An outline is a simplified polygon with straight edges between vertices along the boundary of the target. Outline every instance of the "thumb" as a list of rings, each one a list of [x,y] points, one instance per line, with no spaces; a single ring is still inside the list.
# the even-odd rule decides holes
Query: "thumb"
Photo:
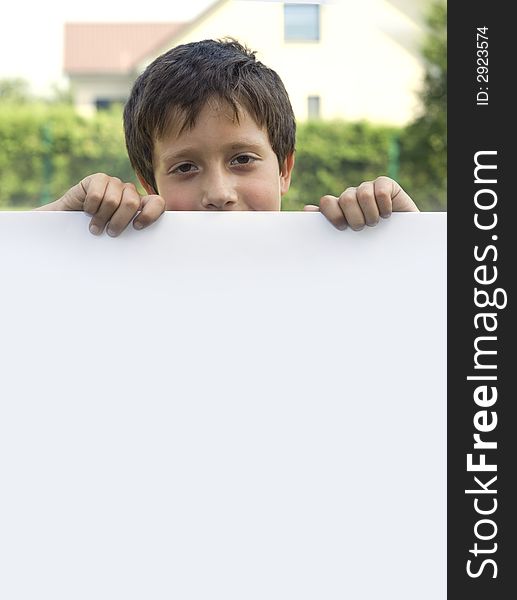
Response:
[[[409,195],[397,184],[398,190],[392,198],[392,212],[419,212],[419,209]]]
[[[313,205],[309,204],[303,207],[303,211],[306,212],[319,212],[319,208],[317,205]]]
[[[84,204],[87,194],[88,186],[92,176],[88,176],[67,191],[58,201],[58,210],[75,211],[82,211],[84,208]]]

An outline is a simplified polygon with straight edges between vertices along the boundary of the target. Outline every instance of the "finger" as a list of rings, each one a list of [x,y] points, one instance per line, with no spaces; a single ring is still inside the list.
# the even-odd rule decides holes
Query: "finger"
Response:
[[[373,183],[374,187],[374,193],[380,216],[383,218],[387,218],[391,215],[393,208],[392,199],[396,191],[393,185],[397,185],[393,179],[383,176],[382,176],[375,179]]]
[[[358,188],[357,186],[356,195],[358,203],[363,213],[365,223],[369,226],[374,226],[379,222],[380,216],[374,191],[374,185],[373,181],[363,182]]]
[[[149,195],[143,197],[141,200],[141,211],[137,218],[134,220],[133,225],[135,229],[142,229],[152,224],[164,213],[166,205],[164,199],[158,195]]]
[[[306,212],[319,212],[320,210],[320,208],[316,205],[309,205],[311,204],[303,206],[303,211]]]
[[[348,224],[352,229],[357,231],[363,229],[365,225],[365,219],[357,198],[357,188],[353,187],[349,187],[343,192],[339,198],[338,203]]]
[[[119,206],[109,221],[107,232],[110,236],[115,237],[119,235],[129,224],[137,214],[141,207],[141,199],[135,187],[132,183],[125,183],[123,189],[121,201]]]
[[[109,177],[104,193],[100,199],[100,203],[98,209],[95,213],[90,223],[90,232],[98,236],[102,232],[114,214],[120,206],[125,187],[121,180],[113,177]],[[95,188],[95,202],[98,202],[100,194],[100,186]],[[91,193],[89,188],[85,205],[88,201]]]
[[[419,212],[419,210],[414,202],[408,194],[403,190],[399,184],[389,177],[381,176],[376,179],[374,183],[375,190],[375,194],[381,217],[385,218],[390,216],[392,212]]]
[[[83,211],[91,215],[96,214],[100,206],[109,182],[111,178],[107,175],[102,173],[96,173],[98,174],[91,175],[83,179],[79,184],[84,192]]]
[[[391,214],[393,208],[392,204],[393,188],[394,181],[388,177],[377,177],[373,184],[375,199],[379,210],[379,214],[383,219],[387,219]]]
[[[329,195],[321,197],[319,209],[332,224],[339,230],[344,230],[348,225],[347,221],[338,203],[338,197]]]

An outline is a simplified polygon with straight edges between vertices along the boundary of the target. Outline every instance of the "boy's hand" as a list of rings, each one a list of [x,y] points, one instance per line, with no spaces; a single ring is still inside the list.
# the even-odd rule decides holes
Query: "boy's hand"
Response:
[[[380,217],[387,218],[394,212],[418,212],[418,208],[406,192],[391,178],[382,176],[372,181],[364,182],[357,187],[349,187],[338,198],[330,195],[322,196],[319,207],[314,205],[306,205],[303,211],[320,211],[338,229],[343,230],[348,226],[355,230],[363,229],[365,225],[374,226],[379,222]]]
[[[92,216],[89,227],[91,234],[100,235],[106,227],[109,235],[114,237],[120,234],[132,220],[134,229],[141,229],[150,225],[156,221],[165,210],[165,203],[161,196],[153,195],[141,197],[132,183],[123,183],[120,179],[101,173],[97,173],[86,177],[80,182],[69,190],[57,201],[38,208],[37,210],[75,211],[84,211]]]

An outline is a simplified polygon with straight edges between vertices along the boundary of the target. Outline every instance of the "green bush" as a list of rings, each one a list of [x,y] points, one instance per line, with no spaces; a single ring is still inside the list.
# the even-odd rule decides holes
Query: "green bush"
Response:
[[[428,34],[422,48],[422,56],[425,66],[425,76],[420,96],[422,110],[415,120],[404,129],[401,138],[401,163],[400,182],[402,186],[412,185],[421,195],[420,209],[428,210],[445,210],[447,185],[447,110],[447,5],[443,0],[438,0],[431,5],[427,18]]]
[[[283,203],[285,210],[298,210],[305,204],[318,204],[321,196],[328,194],[337,196],[349,186],[356,186],[366,180],[371,180],[378,176],[389,174],[390,150],[398,131],[392,127],[375,126],[366,122],[350,123],[339,121],[310,121],[299,125],[298,130],[296,159],[291,188]]]
[[[125,149],[120,108],[116,111],[100,112],[93,118],[83,118],[67,105],[49,105],[34,103],[18,106],[11,103],[0,103],[0,207],[35,206],[57,198],[88,174],[101,171],[116,175],[127,181],[135,181]]]

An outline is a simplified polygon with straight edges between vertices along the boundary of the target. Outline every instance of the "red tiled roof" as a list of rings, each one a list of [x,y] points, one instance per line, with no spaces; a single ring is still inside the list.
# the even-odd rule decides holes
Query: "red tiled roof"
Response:
[[[66,23],[65,27],[64,70],[66,74],[109,73],[129,73],[141,59],[167,43],[171,39],[184,27],[186,23]]]

